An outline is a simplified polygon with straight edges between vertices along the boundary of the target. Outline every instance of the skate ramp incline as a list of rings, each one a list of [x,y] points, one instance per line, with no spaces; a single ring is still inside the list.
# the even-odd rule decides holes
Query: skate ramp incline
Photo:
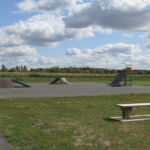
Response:
[[[116,87],[120,86],[120,82],[123,81],[123,80],[126,76],[127,75],[123,72],[122,72],[118,74],[115,78],[109,85],[113,87]]]

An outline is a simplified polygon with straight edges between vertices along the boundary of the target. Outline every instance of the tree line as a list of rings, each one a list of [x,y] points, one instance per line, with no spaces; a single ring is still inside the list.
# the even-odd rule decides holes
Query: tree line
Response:
[[[27,72],[28,70],[28,69],[26,65],[22,66],[17,66],[9,69],[4,65],[2,65],[0,71],[1,72]]]
[[[98,68],[82,67],[63,67],[61,68],[57,66],[49,68],[34,68],[28,69],[26,65],[21,66],[17,66],[10,68],[8,68],[4,65],[2,65],[0,71],[1,72],[39,72],[56,73],[81,73],[98,74],[116,74],[121,70],[112,69]],[[133,70],[133,74],[140,74],[138,75],[150,74],[150,70]]]

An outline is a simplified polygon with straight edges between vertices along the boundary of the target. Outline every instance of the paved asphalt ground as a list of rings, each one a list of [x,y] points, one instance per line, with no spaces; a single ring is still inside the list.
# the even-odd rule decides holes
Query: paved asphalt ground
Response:
[[[6,140],[1,132],[0,133],[0,150],[10,150],[10,148]]]
[[[91,83],[72,83],[69,85],[61,85],[57,84],[54,85],[46,83],[34,83],[29,85],[31,85],[31,88],[26,88],[22,87],[16,88],[1,88],[0,91],[0,98],[23,98],[50,97],[63,97],[82,96],[90,96],[109,95],[128,94],[131,94],[150,93],[150,86],[137,86],[115,87],[111,87],[105,84]]]

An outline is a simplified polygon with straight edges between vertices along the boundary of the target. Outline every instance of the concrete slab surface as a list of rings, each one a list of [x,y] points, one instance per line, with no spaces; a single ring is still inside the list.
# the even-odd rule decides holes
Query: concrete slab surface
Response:
[[[9,145],[2,133],[1,131],[0,133],[0,150],[11,150]]]
[[[150,115],[133,115],[135,116],[130,116],[130,118],[129,119],[125,119],[120,116],[118,117],[111,117],[111,119],[123,122],[127,122],[136,121],[149,120],[150,120]]]
[[[111,87],[106,84],[90,83],[72,83],[69,85],[64,84],[66,85],[60,84],[62,85],[57,84],[57,85],[46,83],[33,83],[29,85],[31,85],[31,88],[22,88],[24,87],[16,88],[8,88],[10,89],[2,88],[0,90],[0,98],[20,98],[47,97],[63,97],[82,96],[90,96],[109,95],[128,94],[149,93],[150,93],[150,86],[129,86],[123,87],[125,86],[119,87]]]

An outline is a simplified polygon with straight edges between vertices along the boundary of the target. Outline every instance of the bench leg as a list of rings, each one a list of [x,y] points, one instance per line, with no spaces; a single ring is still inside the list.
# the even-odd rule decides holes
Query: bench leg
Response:
[[[124,108],[120,108],[122,109],[122,118],[127,119],[129,119],[130,118],[129,113],[132,109],[132,107],[128,107]]]

